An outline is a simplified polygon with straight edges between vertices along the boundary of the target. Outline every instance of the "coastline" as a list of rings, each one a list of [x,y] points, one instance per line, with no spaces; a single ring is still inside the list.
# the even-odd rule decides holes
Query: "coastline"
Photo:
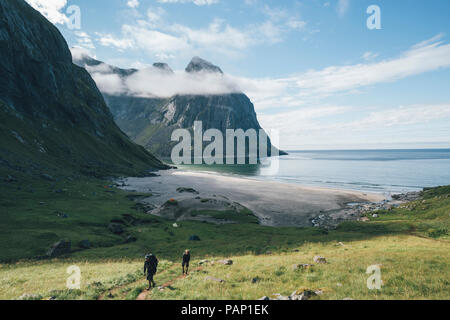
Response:
[[[365,204],[382,202],[387,199],[382,194],[308,186],[304,186],[288,183],[267,181],[237,176],[233,176],[197,171],[168,170],[158,172],[157,176],[141,178],[126,178],[121,180],[120,187],[125,190],[153,194],[144,202],[155,207],[160,207],[170,199],[181,201],[197,197],[223,199],[240,204],[253,212],[258,218],[262,225],[276,227],[291,226],[304,227],[312,225],[312,221],[320,215],[333,216],[338,220],[346,220],[359,218],[350,214],[352,204]],[[188,192],[178,192],[177,188],[193,188],[197,193],[193,194]]]

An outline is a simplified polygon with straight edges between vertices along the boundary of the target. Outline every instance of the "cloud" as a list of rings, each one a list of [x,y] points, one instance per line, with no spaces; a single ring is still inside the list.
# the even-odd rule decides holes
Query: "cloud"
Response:
[[[130,0],[127,2],[127,6],[131,8],[138,8],[140,4],[138,0]]]
[[[180,24],[163,24],[164,9],[156,8],[147,12],[147,20],[140,20],[133,24],[123,24],[120,37],[109,34],[98,34],[100,44],[109,47],[114,47],[120,50],[132,48],[144,50],[150,55],[157,57],[174,57],[178,55],[195,55],[199,52],[212,52],[229,55],[238,55],[249,47],[265,43],[272,44],[282,41],[285,28],[268,20],[262,23],[250,25],[243,29],[235,28],[222,19],[214,19],[208,26],[201,28],[193,28]],[[300,29],[305,25],[299,20],[289,20],[289,29]]]
[[[377,55],[379,54],[375,53],[368,51],[363,54],[362,58],[367,61],[375,59],[375,58],[379,56]]]
[[[192,3],[198,6],[203,6],[208,5],[215,4],[219,2],[219,0],[156,0],[160,3]]]
[[[290,79],[290,81],[296,82],[297,87],[302,90],[308,95],[314,95],[319,94],[326,95],[334,93],[352,90],[371,85],[399,80],[408,77],[444,68],[450,67],[450,44],[433,40],[434,38],[414,46],[399,57],[374,63],[370,63],[342,66],[334,66],[328,67],[322,70],[312,70],[297,76]]]
[[[48,20],[54,24],[63,24],[69,21],[68,17],[60,11],[67,5],[67,0],[26,0],[31,6],[45,16]]]
[[[74,33],[77,39],[77,45],[80,47],[85,48],[89,50],[91,50],[95,49],[95,46],[90,36],[90,35],[85,32],[79,31],[75,31]]]
[[[222,76],[208,75],[203,78],[190,76],[181,71],[171,77],[153,72],[151,69],[141,71],[116,88],[107,87],[117,83],[108,78],[100,86],[111,92],[124,92],[141,96],[170,96],[174,94],[219,94],[235,92],[245,92],[254,103],[257,111],[262,111],[291,108],[298,108],[307,104],[316,103],[321,99],[332,95],[353,92],[363,87],[381,83],[390,82],[431,71],[450,67],[450,46],[436,37],[415,45],[398,57],[377,62],[368,62],[345,66],[333,66],[318,70],[312,70],[285,78],[250,78],[227,75]],[[130,26],[125,29],[125,34],[135,34],[135,40],[131,43],[125,45],[147,47],[150,52],[156,47],[160,48],[161,54],[169,53],[175,50],[189,50],[191,38],[196,38],[200,45],[210,45],[214,44],[216,34],[221,32],[219,39],[223,42],[230,41],[230,47],[235,36],[230,35],[218,26],[209,28],[209,33],[189,30],[179,31],[186,35],[182,37],[171,37],[166,34],[151,30],[138,30]],[[245,33],[240,36],[246,38]]]
[[[193,74],[187,73],[183,71],[179,71],[172,74],[167,73],[153,67],[147,68],[139,71],[128,77],[123,79],[116,75],[111,73],[110,67],[105,64],[93,67],[87,67],[97,85],[101,91],[113,95],[126,94],[131,96],[151,98],[154,97],[167,98],[178,94],[185,95],[196,94],[207,95],[224,94],[234,92],[239,92],[239,88],[231,77],[217,73],[204,72]],[[208,83],[207,87],[204,83]]]
[[[318,148],[339,148],[350,146],[366,147],[372,145],[380,145],[409,143],[413,141],[420,142],[450,142],[450,128],[444,124],[450,119],[450,104],[429,104],[402,106],[385,109],[378,107],[373,109],[379,110],[367,114],[361,113],[355,113],[355,109],[361,111],[361,107],[339,106],[315,106],[272,115],[260,115],[259,120],[264,128],[279,129],[282,137],[281,147],[287,149],[293,149],[313,147]],[[344,119],[355,119],[348,121],[336,121],[338,115],[344,115]],[[412,130],[412,128],[420,128],[423,130]],[[439,134],[435,133],[437,128]]]
[[[124,38],[115,38],[113,35],[109,34],[96,34],[99,36],[98,41],[102,46],[111,47],[118,48],[116,49],[123,50],[128,49],[133,47],[134,43],[133,40]]]

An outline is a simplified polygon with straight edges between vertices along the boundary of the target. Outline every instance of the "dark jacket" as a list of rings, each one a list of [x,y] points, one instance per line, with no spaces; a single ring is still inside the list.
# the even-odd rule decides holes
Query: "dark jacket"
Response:
[[[144,266],[144,273],[153,274],[155,274],[157,271],[158,262],[157,258],[153,255],[151,255],[149,259],[145,261]]]
[[[186,254],[183,254],[183,263],[189,263],[190,261],[190,253],[188,254],[184,253]]]

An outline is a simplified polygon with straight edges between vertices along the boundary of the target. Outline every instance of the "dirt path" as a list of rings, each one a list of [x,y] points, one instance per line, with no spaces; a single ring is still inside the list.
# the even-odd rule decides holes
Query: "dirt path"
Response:
[[[96,299],[99,300],[105,300],[105,296],[106,297],[110,294],[114,295],[113,296],[121,289],[128,287],[136,286],[141,282],[146,283],[144,282],[148,283],[148,281],[146,280],[141,279],[134,282],[125,284],[115,287],[105,291]],[[159,275],[164,274],[175,267],[176,266],[172,266],[160,272]]]
[[[170,280],[161,286],[160,286],[156,289],[164,289],[170,286],[174,283],[179,280],[184,279],[188,276],[186,275],[181,275]],[[153,290],[146,290],[142,292],[141,292],[137,298],[136,300],[150,300],[150,295]],[[202,270],[202,267],[199,267],[195,269],[190,272],[196,272]]]

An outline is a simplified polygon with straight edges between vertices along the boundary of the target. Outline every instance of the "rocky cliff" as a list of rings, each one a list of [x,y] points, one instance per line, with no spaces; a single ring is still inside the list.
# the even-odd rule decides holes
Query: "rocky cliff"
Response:
[[[172,148],[177,143],[171,142],[171,134],[176,129],[182,128],[191,129],[196,121],[202,121],[204,131],[213,128],[222,131],[225,135],[226,129],[253,129],[257,130],[261,129],[253,104],[245,94],[240,92],[215,94],[176,94],[170,97],[142,97],[129,92],[114,93],[103,91],[104,98],[114,116],[116,122],[119,126],[132,140],[158,155],[165,158],[170,157]],[[105,72],[104,70],[119,77],[126,88],[127,76],[136,73],[134,69],[126,70],[104,64],[103,67],[98,67],[103,64],[96,60],[94,69],[92,66],[92,58],[84,55],[73,61],[93,73]],[[213,73],[223,76],[223,71],[218,67],[198,57],[194,57],[185,70],[186,73],[201,77],[206,74]],[[152,67],[168,73],[174,73],[167,64],[155,63]],[[203,86],[209,85],[206,79]],[[145,72],[157,72],[149,70]],[[194,78],[197,82],[199,78]]]
[[[44,172],[74,170],[86,174],[100,176],[115,174],[138,174],[153,168],[163,168],[163,164],[142,147],[132,143],[124,133],[116,126],[113,117],[95,83],[87,71],[73,64],[71,53],[64,39],[57,29],[39,13],[22,0],[1,0],[0,6],[0,130],[2,137],[0,141],[0,170],[18,171],[30,174],[40,174]]]

